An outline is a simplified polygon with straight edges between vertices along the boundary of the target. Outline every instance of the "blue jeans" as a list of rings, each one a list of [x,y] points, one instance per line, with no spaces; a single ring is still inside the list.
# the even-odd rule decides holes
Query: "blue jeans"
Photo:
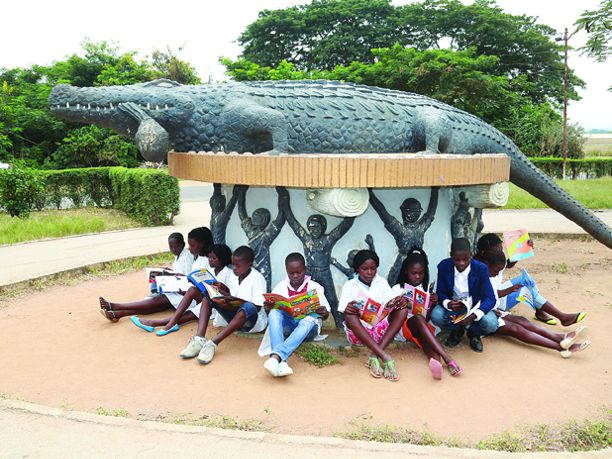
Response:
[[[535,281],[528,273],[525,269],[523,269],[521,275],[510,280],[511,284],[513,285],[521,284],[530,290],[533,299],[534,307],[537,309],[541,309],[543,305],[547,303],[547,299],[541,295]],[[521,292],[513,292],[508,295],[506,301],[506,310],[509,310],[520,302],[517,298]]]
[[[286,312],[278,309],[272,309],[268,314],[268,328],[271,344],[271,354],[276,354],[280,356],[282,361],[286,361],[291,354],[295,351],[304,340],[311,340],[318,335],[318,329],[316,321],[308,318],[304,318],[298,321]]]
[[[244,303],[240,308],[235,311],[219,307],[214,301],[210,301],[211,307],[215,309],[223,318],[228,324],[240,311],[244,311],[246,317],[246,321],[240,330],[244,332],[248,332],[253,328],[257,321],[258,317],[258,311],[256,307],[252,303],[248,302]]]
[[[467,327],[469,336],[482,336],[494,333],[498,330],[498,322],[497,317],[493,311],[489,311],[478,321],[474,321]],[[462,328],[461,326],[453,323],[452,321],[453,315],[446,309],[442,306],[437,304],[432,311],[430,321],[443,330],[458,330]]]

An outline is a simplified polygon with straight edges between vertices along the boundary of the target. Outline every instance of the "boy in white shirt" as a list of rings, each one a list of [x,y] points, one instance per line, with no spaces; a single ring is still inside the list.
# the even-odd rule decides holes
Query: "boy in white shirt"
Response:
[[[186,275],[190,273],[195,259],[194,257],[186,246],[182,233],[174,232],[168,238],[168,245],[171,252],[175,257],[172,268],[174,272]]]
[[[293,371],[286,361],[304,340],[312,340],[320,334],[322,320],[328,319],[330,307],[323,287],[306,275],[306,268],[304,256],[299,253],[291,253],[286,257],[285,262],[287,276],[273,289],[273,293],[289,297],[315,290],[318,294],[319,304],[314,313],[300,319],[295,318],[287,312],[280,309],[273,309],[274,302],[264,301],[264,309],[268,315],[268,328],[257,353],[262,357],[269,354],[269,357],[264,364],[264,368],[273,376],[278,377],[293,375]]]
[[[261,306],[264,301],[263,295],[266,291],[266,281],[262,274],[252,267],[254,256],[253,250],[247,246],[240,246],[232,253],[232,270],[227,285],[220,282],[212,284],[225,296],[217,299],[202,299],[197,334],[191,338],[186,348],[181,351],[180,357],[186,359],[196,357],[199,363],[206,364],[211,363],[218,345],[235,331],[239,330],[250,333],[262,332],[267,326],[267,315]],[[204,338],[213,308],[229,324],[219,334],[212,339]],[[229,303],[223,297],[236,297],[246,301],[237,309],[233,309]]]

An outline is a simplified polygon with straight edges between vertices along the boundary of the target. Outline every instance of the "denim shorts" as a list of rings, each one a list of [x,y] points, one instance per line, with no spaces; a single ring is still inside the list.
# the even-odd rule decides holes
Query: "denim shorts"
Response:
[[[219,307],[215,302],[211,301],[211,305],[222,317],[228,324],[240,311],[244,311],[246,317],[246,321],[240,330],[244,332],[250,331],[255,325],[257,321],[258,317],[258,312],[257,308],[253,303],[247,302],[242,305],[239,309],[235,310],[231,310]]]

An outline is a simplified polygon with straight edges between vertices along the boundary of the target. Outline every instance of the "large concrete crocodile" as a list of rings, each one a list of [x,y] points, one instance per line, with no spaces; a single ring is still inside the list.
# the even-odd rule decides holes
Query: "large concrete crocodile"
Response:
[[[124,86],[81,88],[58,84],[53,90],[49,99],[52,112],[63,119],[101,125],[133,138],[144,157],[150,160],[161,161],[171,147],[178,151],[220,151],[286,153],[434,152],[461,154],[486,153],[506,153],[511,159],[511,181],[575,222],[608,247],[612,248],[612,232],[608,226],[533,165],[511,140],[494,128],[476,117],[433,99],[416,94],[333,81],[278,81],[186,86],[167,80],[158,80],[147,83]]]

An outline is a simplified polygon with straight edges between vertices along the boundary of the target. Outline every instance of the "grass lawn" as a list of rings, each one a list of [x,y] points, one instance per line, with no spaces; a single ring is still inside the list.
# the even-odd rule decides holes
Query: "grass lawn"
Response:
[[[603,178],[586,180],[556,180],[559,185],[580,202],[588,208],[595,209],[612,209],[612,176]],[[510,197],[505,209],[519,209],[548,208],[545,204],[525,191],[510,183]]]
[[[63,237],[88,233],[93,233],[138,227],[143,225],[129,218],[122,212],[111,209],[89,208],[81,208],[79,209],[57,210],[48,210],[32,213],[27,219],[13,218],[8,215],[0,212],[0,245],[13,244],[21,242],[50,238]]]

